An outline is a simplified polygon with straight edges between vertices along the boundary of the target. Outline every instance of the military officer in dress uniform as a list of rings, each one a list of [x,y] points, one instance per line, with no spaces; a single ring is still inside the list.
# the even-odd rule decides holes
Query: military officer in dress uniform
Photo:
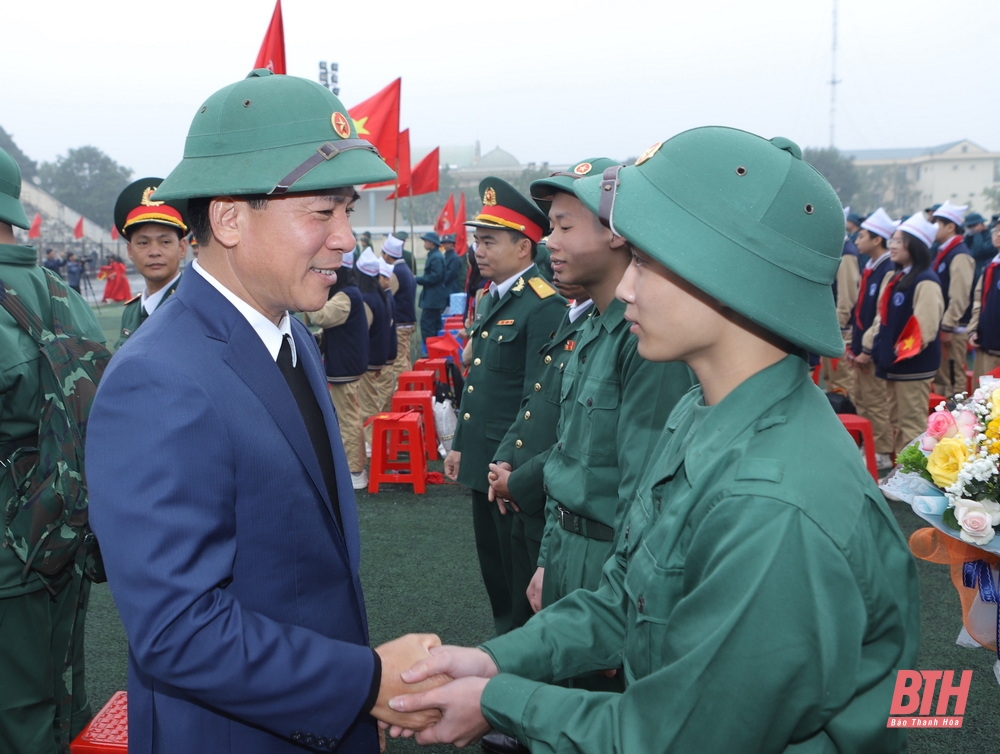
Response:
[[[153,311],[173,294],[181,277],[180,265],[187,252],[186,200],[159,201],[153,198],[154,190],[162,183],[162,178],[143,178],[127,186],[118,197],[114,211],[115,224],[121,237],[126,238],[128,255],[145,282],[145,288],[124,304],[120,335],[115,347],[119,349]]]
[[[549,227],[546,216],[529,200],[501,178],[487,177],[479,184],[484,207],[467,225],[475,228],[477,262],[484,278],[491,280],[490,291],[481,301],[469,337],[474,343],[474,357],[465,382],[452,449],[444,463],[445,475],[472,488],[473,524],[482,575],[491,604],[497,634],[512,628],[510,545],[511,516],[503,516],[489,498],[488,465],[496,459],[496,450],[516,417],[523,396],[536,387],[536,356],[559,325],[566,302],[540,274],[533,261],[537,244]]]
[[[543,488],[542,468],[556,440],[556,432],[559,416],[562,373],[577,344],[577,336],[593,309],[593,301],[581,286],[563,286],[557,280],[554,285],[569,302],[563,320],[548,342],[539,351],[536,359],[540,361],[535,383],[524,397],[514,422],[498,448],[495,463],[491,464],[489,498],[497,504],[502,515],[511,515],[511,583],[514,627],[524,624],[533,612],[527,596],[527,590],[536,568],[545,524],[545,494]],[[505,482],[498,495],[492,485],[499,482],[501,473]]]
[[[457,680],[432,691],[390,699],[392,709],[441,708],[443,719],[417,736],[417,741],[468,743],[492,726],[516,737],[533,752],[703,754],[738,752],[900,752],[906,749],[906,731],[886,726],[898,672],[916,663],[920,628],[917,576],[912,556],[884,498],[858,459],[857,449],[809,374],[806,351],[832,356],[842,354],[843,342],[830,290],[841,257],[843,222],[839,197],[788,138],[767,140],[735,129],[712,127],[687,131],[646,151],[633,166],[578,181],[574,193],[633,246],[633,261],[617,289],[644,359],[685,361],[701,383],[677,404],[644,473],[598,590],[579,589],[538,613],[523,627],[471,649],[441,647],[402,676],[407,681],[442,672]],[[621,696],[554,686],[548,683],[621,662],[626,686]]]

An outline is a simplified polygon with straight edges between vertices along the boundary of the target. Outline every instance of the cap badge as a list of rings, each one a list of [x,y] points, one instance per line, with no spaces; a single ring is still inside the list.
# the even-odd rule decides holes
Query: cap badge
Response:
[[[587,175],[592,169],[592,164],[588,162],[584,162],[579,164],[574,168],[573,173],[577,175],[582,176]]]
[[[491,187],[485,190],[483,197],[483,204],[486,206],[494,206],[497,204],[496,191]]]
[[[160,201],[155,201],[150,198],[155,190],[155,187],[146,187],[143,192],[140,204],[143,206],[161,206],[166,202]]]
[[[661,141],[650,147],[642,153],[636,161],[634,165],[638,166],[649,160],[660,148],[664,142]]]
[[[351,129],[346,117],[341,112],[334,112],[331,118],[332,124],[335,131],[341,138],[346,139],[350,137]]]

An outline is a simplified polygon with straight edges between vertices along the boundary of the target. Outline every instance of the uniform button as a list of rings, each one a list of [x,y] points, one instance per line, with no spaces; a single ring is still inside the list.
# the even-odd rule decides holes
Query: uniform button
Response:
[[[530,410],[524,412],[524,419],[527,420],[529,420],[531,416],[531,414]]]
[[[474,387],[473,385],[469,385],[467,389],[467,392],[470,393],[474,392]]]
[[[481,338],[485,339],[486,338],[488,337],[488,331],[486,331],[484,330],[481,334]]]
[[[624,538],[626,542],[628,541],[630,529],[630,525],[629,524],[626,528],[624,535]]]
[[[481,364],[481,359],[477,357],[477,358],[474,359],[473,365],[477,366]]]
[[[466,412],[463,417],[464,420],[467,421],[470,419],[470,413]]]
[[[534,385],[534,391],[537,392],[541,390],[541,384],[536,382]]]
[[[581,357],[581,363],[585,364],[587,361],[587,356],[585,355]]]
[[[503,340],[503,335],[499,335],[497,339],[498,343],[499,342]]]
[[[551,355],[546,355],[544,359],[544,363],[547,364],[551,363],[552,359]]]
[[[639,613],[643,613],[645,604],[644,596],[640,595],[637,602],[637,608]]]
[[[562,450],[562,446],[563,446],[562,442],[559,442],[557,445],[557,450]]]
[[[516,448],[520,449],[523,445],[523,443],[521,439],[517,440],[515,444]]]
[[[588,407],[592,407],[593,403],[592,399],[590,398],[588,398],[586,402],[586,404]]]

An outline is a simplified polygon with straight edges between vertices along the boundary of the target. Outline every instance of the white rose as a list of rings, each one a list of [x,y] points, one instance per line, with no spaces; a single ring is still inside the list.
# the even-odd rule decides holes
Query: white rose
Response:
[[[955,506],[955,517],[961,527],[960,538],[964,541],[976,545],[986,545],[995,537],[994,524],[994,515],[998,516],[1000,522],[1000,504],[990,501],[982,502],[962,499]]]

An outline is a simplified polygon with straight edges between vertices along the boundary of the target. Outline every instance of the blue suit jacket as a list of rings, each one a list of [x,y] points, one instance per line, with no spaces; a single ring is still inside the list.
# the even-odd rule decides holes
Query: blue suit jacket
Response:
[[[104,553],[110,586],[129,640],[129,752],[300,752],[305,751],[378,752],[375,721],[361,710],[370,690],[374,665],[359,575],[359,535],[355,499],[335,417],[314,340],[297,319],[292,321],[296,347],[324,415],[333,451],[344,531],[338,527],[309,436],[294,398],[272,357],[244,317],[199,274],[184,275],[177,291],[116,354],[101,383],[88,426],[87,473],[91,499],[91,521]]]

